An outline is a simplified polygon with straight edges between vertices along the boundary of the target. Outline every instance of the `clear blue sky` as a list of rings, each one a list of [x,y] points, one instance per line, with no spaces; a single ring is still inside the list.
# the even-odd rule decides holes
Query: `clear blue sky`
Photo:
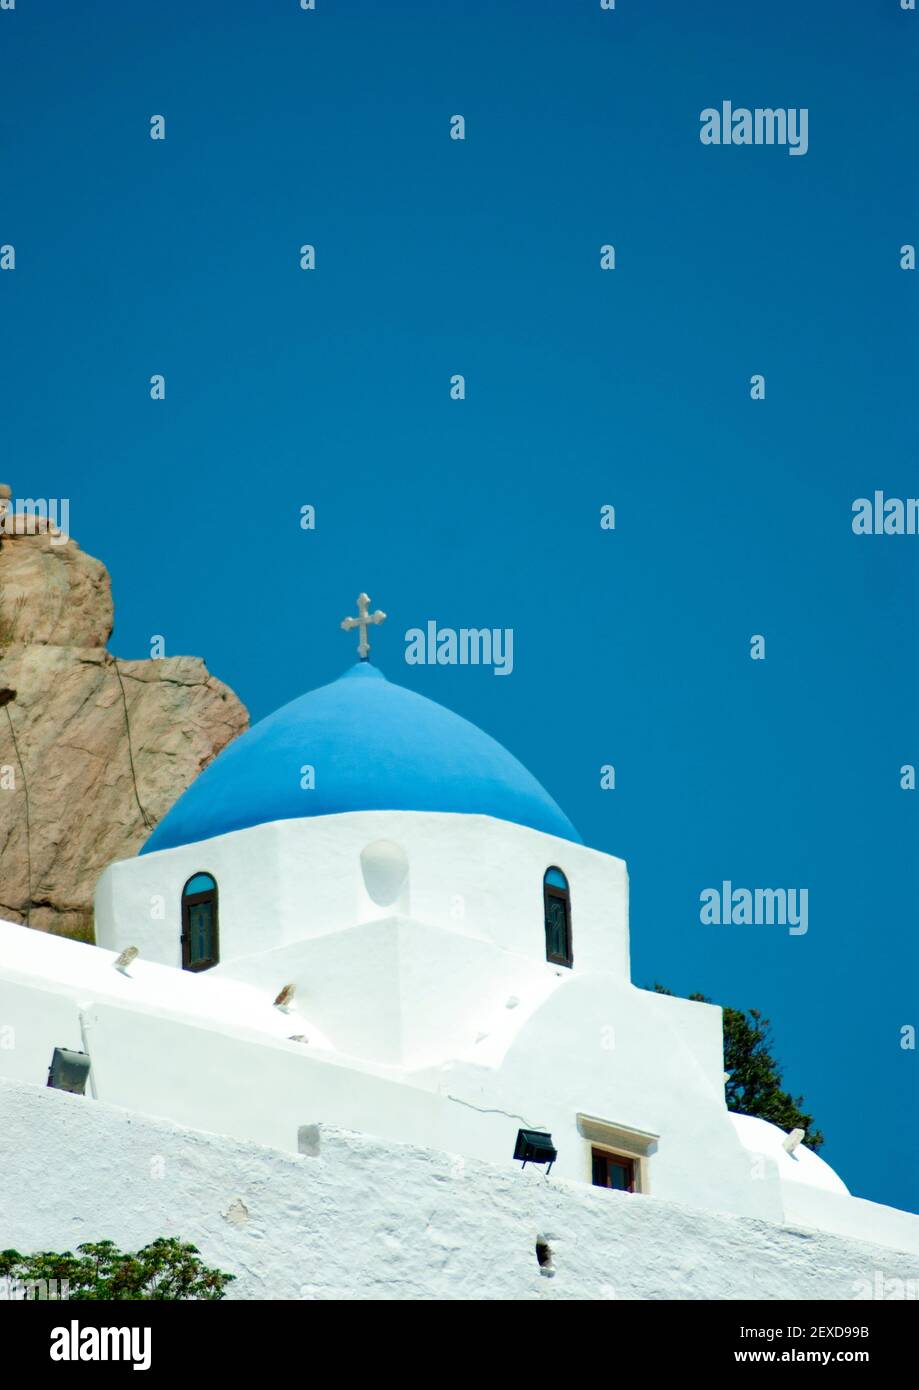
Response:
[[[501,740],[543,780],[592,846],[627,858],[631,872],[633,978],[769,1014],[790,1089],[803,1092],[828,1140],[824,1153],[859,1195],[919,1209],[919,1060],[898,1046],[901,1026],[918,1023],[917,794],[899,790],[899,765],[918,761],[917,537],[855,538],[849,522],[857,495],[916,495],[917,276],[898,269],[900,244],[919,240],[915,173],[918,18],[891,0],[621,1],[607,14],[596,0],[322,1],[308,14],[293,0],[160,0],[156,5],[22,1],[0,16],[0,242],[16,244],[17,270],[0,276],[2,468],[17,496],[69,496],[73,535],[112,570],[118,655],[143,658],[161,633],[169,654],[200,653],[258,717],[347,667],[355,643],[337,629],[362,587],[391,615],[373,651],[386,674],[460,711]],[[515,672],[406,666],[403,632],[432,617],[446,625],[514,628]],[[699,111],[721,103],[809,108],[809,152],[701,146]],[[810,931],[700,925],[699,892],[727,877],[739,886],[808,887]],[[299,270],[298,248],[316,244],[317,271]],[[597,268],[603,242],[616,244],[616,272]],[[150,115],[167,117],[166,142],[148,139]],[[751,634],[767,636],[766,662],[749,660]],[[466,374],[467,400],[449,400],[452,373]],[[599,767],[615,764],[618,789],[600,791]],[[152,373],[166,374],[166,401],[149,400]],[[766,401],[749,400],[752,373],[766,375]],[[316,532],[298,528],[304,503],[317,506]],[[616,532],[599,529],[602,504],[616,505]],[[467,119],[465,143],[448,139],[453,113]]]

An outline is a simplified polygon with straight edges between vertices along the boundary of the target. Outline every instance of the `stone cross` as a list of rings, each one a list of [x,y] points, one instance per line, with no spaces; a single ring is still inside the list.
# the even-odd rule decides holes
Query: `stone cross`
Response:
[[[367,611],[371,601],[367,593],[361,593],[357,598],[358,617],[348,617],[341,621],[341,628],[346,631],[352,630],[356,627],[360,629],[360,639],[358,647],[359,658],[363,661],[367,661],[370,649],[370,645],[367,639],[367,630],[369,625],[382,623],[386,619],[386,614],[379,610],[371,614]]]

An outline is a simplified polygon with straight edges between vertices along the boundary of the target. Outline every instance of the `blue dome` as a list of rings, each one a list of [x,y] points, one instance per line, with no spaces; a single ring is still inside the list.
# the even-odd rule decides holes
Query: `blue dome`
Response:
[[[273,821],[366,810],[404,810],[488,815],[580,843],[578,833],[554,801],[517,759],[475,725],[423,696],[388,682],[378,669],[362,661],[336,681],[290,702],[235,739],[195,780],[158,825],[140,852],[147,853],[204,840],[224,833]],[[314,766],[317,786],[309,791],[301,788],[301,767]]]

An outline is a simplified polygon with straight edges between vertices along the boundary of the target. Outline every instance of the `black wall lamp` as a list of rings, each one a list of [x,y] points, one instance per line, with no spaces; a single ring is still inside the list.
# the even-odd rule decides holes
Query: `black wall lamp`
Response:
[[[49,1071],[47,1086],[80,1095],[85,1094],[85,1089],[90,1069],[90,1057],[85,1053],[55,1046]]]
[[[547,1176],[551,1169],[552,1165],[557,1158],[557,1151],[552,1142],[551,1134],[541,1131],[519,1129],[513,1159],[522,1161],[523,1168],[527,1162],[540,1163],[548,1163]]]

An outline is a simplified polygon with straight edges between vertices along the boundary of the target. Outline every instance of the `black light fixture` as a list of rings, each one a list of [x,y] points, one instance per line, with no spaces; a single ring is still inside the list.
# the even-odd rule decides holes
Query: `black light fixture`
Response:
[[[513,1159],[522,1161],[522,1167],[525,1167],[527,1162],[540,1163],[548,1163],[547,1175],[551,1170],[552,1165],[557,1158],[557,1151],[552,1142],[551,1134],[543,1131],[519,1129]]]
[[[90,1068],[90,1056],[86,1053],[55,1046],[49,1071],[47,1086],[80,1095],[84,1095]]]

